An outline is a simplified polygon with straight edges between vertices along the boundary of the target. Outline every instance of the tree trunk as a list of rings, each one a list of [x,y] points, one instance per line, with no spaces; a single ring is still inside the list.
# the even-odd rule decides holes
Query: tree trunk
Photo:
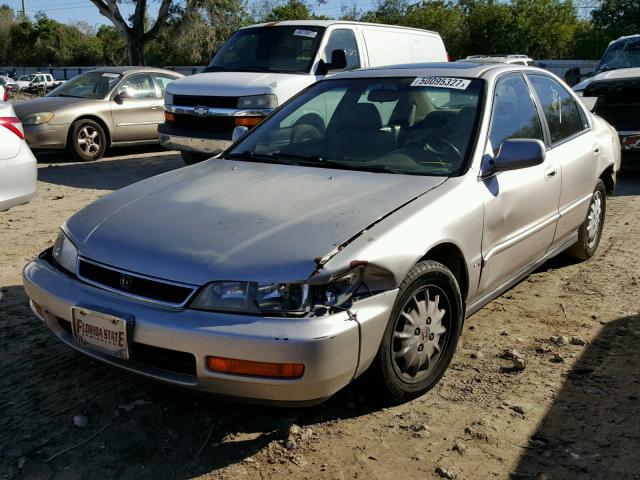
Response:
[[[145,66],[144,57],[144,46],[143,42],[139,39],[130,37],[126,39],[127,43],[128,63],[131,66]]]

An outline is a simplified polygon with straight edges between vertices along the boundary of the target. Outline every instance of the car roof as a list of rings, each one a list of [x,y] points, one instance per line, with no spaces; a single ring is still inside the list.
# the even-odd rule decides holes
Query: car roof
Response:
[[[117,73],[124,74],[135,71],[136,72],[160,72],[174,74],[181,76],[183,76],[177,72],[161,68],[138,66],[115,66],[111,67],[100,67],[89,71],[95,72],[110,73]]]
[[[309,26],[324,27],[326,28],[333,25],[351,25],[370,26],[401,29],[406,30],[412,30],[431,33],[435,35],[439,35],[437,32],[429,30],[403,26],[399,25],[391,25],[375,23],[338,20],[288,20],[284,21],[276,21],[250,25],[242,28],[243,29],[257,27],[280,26]]]
[[[513,64],[501,63],[476,63],[472,61],[465,62],[450,62],[411,64],[398,65],[357,70],[337,74],[330,78],[360,78],[412,76],[420,77],[429,76],[439,76],[473,78],[480,78],[485,76],[489,72],[496,75],[503,72],[512,71],[534,71],[547,72],[539,68]]]

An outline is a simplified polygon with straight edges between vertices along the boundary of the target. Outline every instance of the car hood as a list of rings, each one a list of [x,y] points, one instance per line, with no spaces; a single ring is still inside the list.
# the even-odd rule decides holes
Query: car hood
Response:
[[[619,69],[606,71],[584,80],[577,84],[573,88],[574,91],[580,91],[584,89],[593,82],[611,80],[619,80],[635,78],[640,78],[640,68],[626,68],[624,69]]]
[[[27,115],[34,113],[45,112],[51,112],[55,113],[63,108],[84,103],[88,104],[100,100],[70,97],[50,97],[47,96],[13,104],[18,118],[22,118]]]
[[[315,77],[311,75],[250,72],[208,72],[185,77],[171,83],[168,89],[169,93],[176,95],[186,95],[235,96],[243,96],[273,93],[277,94],[281,90],[293,90],[298,91],[315,81]]]
[[[102,198],[79,212],[68,221],[66,229],[82,256],[118,268],[155,277],[198,285],[217,280],[297,281],[307,279],[317,267],[314,259],[325,255],[385,215],[445,181],[444,177],[431,177],[362,172],[212,159],[203,163],[150,178]]]

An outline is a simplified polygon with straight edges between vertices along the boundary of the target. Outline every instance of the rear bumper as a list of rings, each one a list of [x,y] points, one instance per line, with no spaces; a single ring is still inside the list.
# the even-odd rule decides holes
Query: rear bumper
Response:
[[[196,153],[217,154],[223,151],[233,143],[231,139],[232,134],[231,130],[228,134],[221,134],[213,136],[190,136],[195,134],[187,131],[175,129],[165,124],[160,124],[158,128],[160,144],[167,149],[192,152]]]
[[[71,347],[101,361],[144,376],[169,383],[219,394],[270,403],[299,404],[316,403],[329,397],[347,384],[370,364],[377,349],[398,291],[388,291],[357,302],[352,310],[357,313],[358,322],[351,319],[346,312],[309,319],[271,318],[197,311],[185,309],[168,309],[141,302],[88,285],[56,269],[45,258],[38,258],[26,266],[23,272],[25,290],[30,299],[41,307],[40,312],[32,305],[32,309],[58,338]],[[79,305],[100,310],[106,309],[135,319],[131,360],[124,360],[78,345],[69,332],[72,308]],[[205,358],[210,355],[256,361],[282,363],[304,363],[305,371],[301,378],[289,380],[240,376],[217,373],[208,369]],[[156,364],[136,360],[135,345],[193,356],[193,374],[162,368]]]
[[[39,149],[43,150],[50,149],[62,149],[66,148],[66,144],[69,128],[69,124],[50,125],[45,123],[45,124],[26,126],[24,128],[26,141],[32,149]]]
[[[7,159],[0,159],[0,211],[6,210],[17,205],[29,202],[36,192],[37,176],[37,163],[35,158],[29,148],[23,142],[20,149],[15,157]]]

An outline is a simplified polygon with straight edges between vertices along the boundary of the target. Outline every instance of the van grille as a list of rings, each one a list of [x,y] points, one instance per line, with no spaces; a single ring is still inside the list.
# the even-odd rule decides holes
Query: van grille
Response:
[[[202,117],[190,115],[175,114],[175,120],[169,123],[183,128],[187,128],[195,132],[200,132],[210,134],[225,134],[226,136],[230,136],[230,132],[232,132],[235,126],[235,117],[217,116],[206,116]]]
[[[79,265],[78,274],[81,278],[102,286],[121,292],[126,295],[132,295],[178,306],[184,304],[194,291],[194,287],[183,286],[147,278],[130,273],[126,273],[107,267],[96,264],[80,258]]]
[[[640,130],[640,115],[637,114],[640,107],[640,80],[634,79],[620,80],[602,81],[594,82],[585,89],[584,94],[585,97],[598,97],[595,112],[614,126],[618,131],[633,130]]]
[[[174,105],[181,106],[191,106],[193,107],[202,106],[214,108],[237,108],[238,102],[238,97],[210,96],[196,96],[174,95],[173,100]]]

